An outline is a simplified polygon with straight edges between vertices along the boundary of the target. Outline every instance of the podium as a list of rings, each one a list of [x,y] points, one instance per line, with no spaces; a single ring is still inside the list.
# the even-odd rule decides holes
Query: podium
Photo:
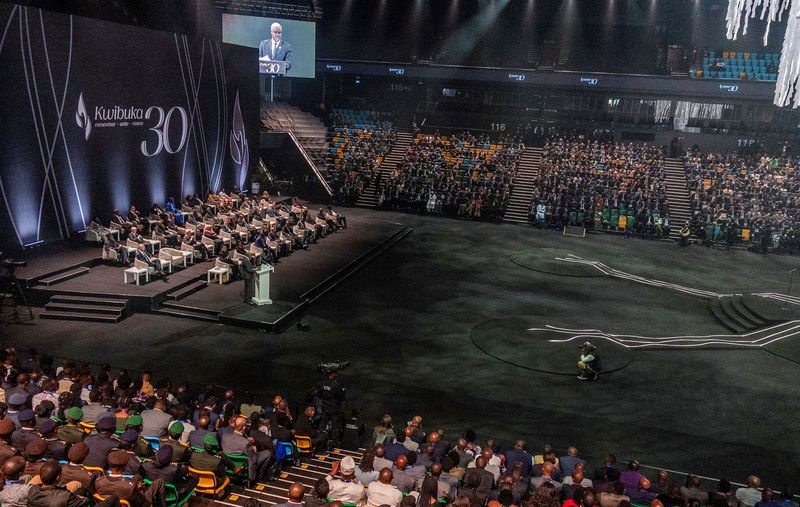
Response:
[[[263,74],[278,75],[286,75],[286,62],[278,60],[270,60],[267,56],[259,58],[259,73]]]
[[[253,298],[253,302],[260,306],[261,305],[265,305],[272,304],[272,300],[269,298],[270,286],[270,273],[275,270],[270,264],[263,264],[254,272],[255,276],[255,294]]]

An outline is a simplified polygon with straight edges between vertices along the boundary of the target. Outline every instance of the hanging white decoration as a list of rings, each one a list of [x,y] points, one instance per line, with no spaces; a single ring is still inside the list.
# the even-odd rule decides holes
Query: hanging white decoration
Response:
[[[768,43],[770,29],[773,22],[781,22],[784,11],[788,11],[788,20],[781,55],[774,98],[774,103],[780,107],[791,105],[795,108],[800,107],[800,94],[795,94],[800,76],[800,0],[734,0],[730,0],[726,16],[727,30],[727,39],[736,40],[740,32],[746,35],[750,18],[755,18],[758,14],[760,21],[766,19],[767,22],[763,39],[764,46]]]

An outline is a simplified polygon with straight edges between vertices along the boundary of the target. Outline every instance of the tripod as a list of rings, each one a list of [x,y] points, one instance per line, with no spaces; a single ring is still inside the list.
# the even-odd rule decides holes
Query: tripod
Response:
[[[10,316],[6,317],[4,311],[0,310],[0,315],[2,322],[7,323],[23,324],[24,322],[20,313],[20,307],[23,306],[27,308],[28,316],[28,321],[34,321],[33,313],[22,287],[19,283],[15,275],[13,270],[10,270],[7,276],[6,283],[6,290],[3,296],[3,307],[7,306],[4,301],[10,298],[12,310]]]

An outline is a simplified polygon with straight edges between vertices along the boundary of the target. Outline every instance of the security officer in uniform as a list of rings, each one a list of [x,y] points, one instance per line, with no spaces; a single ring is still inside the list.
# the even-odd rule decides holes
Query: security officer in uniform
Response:
[[[343,407],[346,391],[344,387],[339,384],[337,380],[338,372],[336,369],[331,369],[325,372],[326,377],[323,381],[319,382],[315,388],[315,394],[320,402],[320,420],[319,427],[321,431],[327,431],[330,436],[329,445],[339,445],[339,441],[343,417]],[[326,429],[330,422],[330,430]]]

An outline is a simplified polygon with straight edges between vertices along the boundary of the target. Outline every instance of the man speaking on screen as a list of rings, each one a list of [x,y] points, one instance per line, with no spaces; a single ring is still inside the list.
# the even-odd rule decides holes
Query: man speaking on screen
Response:
[[[278,61],[282,61],[286,62],[286,71],[288,72],[291,67],[293,55],[292,47],[289,43],[282,40],[282,27],[280,23],[274,22],[271,26],[271,38],[260,42],[259,49],[259,57],[261,60]]]

